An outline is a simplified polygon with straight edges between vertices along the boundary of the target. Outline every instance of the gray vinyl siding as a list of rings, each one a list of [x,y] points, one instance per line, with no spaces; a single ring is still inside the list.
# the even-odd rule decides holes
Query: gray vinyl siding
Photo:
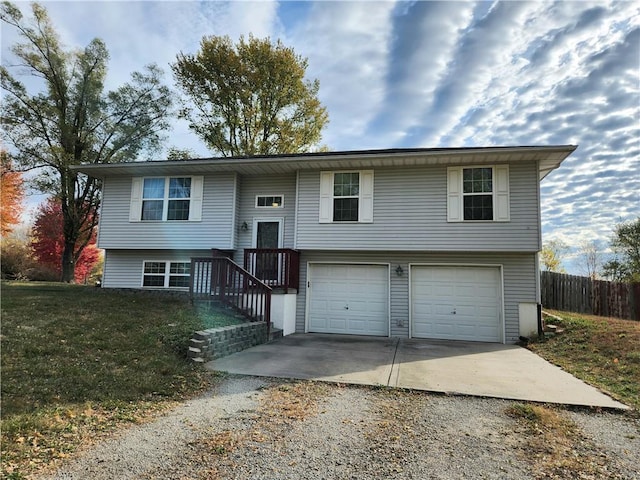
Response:
[[[206,249],[215,248],[228,249],[233,248],[233,218],[235,201],[234,197],[237,174],[233,173],[224,173],[204,178],[202,214],[202,221],[160,222],[129,222],[132,177],[116,177],[106,178],[103,185],[103,198],[100,222],[99,248],[107,249],[134,249],[138,248],[155,249]]]
[[[243,253],[245,248],[252,248],[253,230],[253,219],[271,217],[284,219],[283,230],[283,248],[293,248],[294,243],[295,215],[296,173],[282,175],[258,176],[242,176],[239,181],[238,212],[236,224],[237,236],[235,262],[243,265]],[[284,195],[283,208],[255,208],[256,195]],[[245,231],[240,228],[245,221],[249,229]]]
[[[307,279],[307,262],[368,263],[387,263],[391,264],[390,287],[390,307],[391,337],[409,337],[409,264],[491,265],[501,265],[503,274],[503,294],[505,325],[505,343],[515,343],[519,338],[519,302],[536,303],[536,277],[535,254],[497,253],[432,253],[410,252],[372,252],[368,253],[319,251],[311,251],[301,253],[300,288],[297,300],[296,332],[305,332]],[[399,264],[405,272],[399,277],[395,271]]]
[[[188,261],[193,257],[203,257],[210,256],[210,250],[129,250],[125,251],[119,250],[106,250],[102,285],[105,288],[142,288],[143,261],[165,261],[169,260],[176,261]]]
[[[298,217],[297,249],[352,250],[492,251],[538,251],[540,247],[539,204],[538,195],[538,172],[536,163],[510,165],[510,222],[447,222],[447,166],[388,169],[375,169],[374,174],[374,188],[373,223],[319,223],[319,205],[320,171],[300,171]]]

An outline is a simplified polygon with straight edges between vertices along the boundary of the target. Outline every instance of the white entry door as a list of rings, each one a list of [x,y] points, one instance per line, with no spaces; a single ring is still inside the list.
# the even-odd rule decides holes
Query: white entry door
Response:
[[[412,266],[411,271],[411,307],[412,337],[419,338],[447,339],[492,342],[501,342],[503,338],[501,279],[500,268],[494,267]]]
[[[318,264],[309,265],[308,312],[308,331],[319,333],[330,333],[389,336],[389,269],[387,265]]]

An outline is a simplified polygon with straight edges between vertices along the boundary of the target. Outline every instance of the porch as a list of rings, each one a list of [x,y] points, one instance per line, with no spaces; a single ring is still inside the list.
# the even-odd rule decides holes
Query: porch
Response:
[[[232,309],[252,322],[265,322],[269,333],[274,307],[278,311],[288,309],[284,303],[284,298],[296,296],[286,294],[296,294],[299,286],[299,252],[292,249],[244,249],[244,269],[231,259],[233,252],[213,249],[211,257],[191,258],[190,280],[189,287],[191,301],[217,302]],[[272,294],[274,290],[278,293],[284,294],[282,302],[279,298],[276,304],[272,306]],[[284,325],[285,319],[277,318],[278,324]],[[284,328],[286,334],[290,328]]]
[[[299,286],[299,251],[286,248],[246,248],[244,251],[244,269],[275,290],[283,290],[283,293],[297,293]]]

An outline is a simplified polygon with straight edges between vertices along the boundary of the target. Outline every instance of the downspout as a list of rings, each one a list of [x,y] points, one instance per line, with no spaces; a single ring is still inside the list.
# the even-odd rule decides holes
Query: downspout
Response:
[[[294,225],[294,230],[293,249],[296,250],[297,248],[298,226],[298,218],[299,200],[299,196],[300,170],[296,170],[296,185],[295,192]]]
[[[536,295],[537,313],[537,317],[538,337],[540,338],[543,334],[542,308],[541,301],[540,260],[540,252],[542,249],[542,236],[541,213],[541,202],[540,185],[541,181],[537,175],[537,189],[536,193],[537,197],[537,213],[539,230],[538,233],[538,251],[535,256]],[[537,161],[538,172],[540,167],[539,161]]]

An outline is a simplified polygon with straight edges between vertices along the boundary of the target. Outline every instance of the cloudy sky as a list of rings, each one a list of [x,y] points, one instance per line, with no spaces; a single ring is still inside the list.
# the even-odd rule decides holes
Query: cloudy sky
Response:
[[[636,2],[451,2],[216,2],[44,1],[66,46],[83,47],[95,36],[105,40],[111,55],[108,86],[114,89],[145,64],[156,63],[166,70],[166,83],[173,85],[168,66],[179,52],[194,53],[203,35],[228,35],[235,40],[241,35],[278,38],[309,61],[308,76],[320,80],[320,98],[331,116],[322,141],[332,150],[511,145],[578,144],[579,149],[542,183],[543,240],[560,239],[575,247],[584,241],[595,240],[606,246],[616,223],[640,216],[640,5]],[[176,121],[166,146],[192,149],[200,156],[211,156],[204,145],[189,131],[184,122]],[[7,47],[16,39],[14,32],[2,25],[2,62],[8,59]],[[571,273],[580,273],[580,258],[567,258],[565,265]],[[26,13],[29,4],[19,2]]]

